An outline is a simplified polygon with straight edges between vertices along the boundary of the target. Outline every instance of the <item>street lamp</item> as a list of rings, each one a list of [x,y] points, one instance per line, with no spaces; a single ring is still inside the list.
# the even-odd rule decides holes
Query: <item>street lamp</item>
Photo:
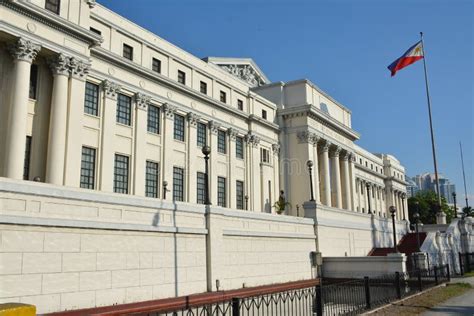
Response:
[[[420,216],[418,212],[417,212],[413,215],[415,222],[416,239],[417,241],[417,252],[420,252],[420,246],[419,231],[418,226],[419,222],[419,218]]]
[[[454,192],[452,193],[454,204],[454,208],[455,218],[457,218],[457,214],[456,201],[456,193]]]
[[[396,234],[395,220],[396,208],[394,206],[390,206],[389,210],[390,212],[392,217],[393,233],[394,249],[395,253],[398,253],[397,245]]]
[[[310,201],[315,201],[314,196],[313,188],[312,173],[313,161],[309,160],[307,162],[308,171],[309,171],[310,189],[311,198]]]
[[[167,181],[163,181],[163,199],[167,200],[166,199],[166,194],[169,190],[167,189],[168,183]]]
[[[368,214],[372,214],[371,209],[370,193],[370,184],[368,183],[366,183],[366,187],[368,202]]]
[[[406,197],[406,194],[404,193],[403,192],[401,196],[402,200],[402,204],[403,216],[403,220],[406,220],[405,211],[405,205],[404,201]]]
[[[245,206],[246,210],[248,210],[248,206],[249,196],[247,195],[245,195]]]
[[[207,145],[202,147],[202,154],[204,155],[205,163],[205,205],[211,205],[209,195],[209,170],[208,165],[209,157],[211,150],[211,148]]]

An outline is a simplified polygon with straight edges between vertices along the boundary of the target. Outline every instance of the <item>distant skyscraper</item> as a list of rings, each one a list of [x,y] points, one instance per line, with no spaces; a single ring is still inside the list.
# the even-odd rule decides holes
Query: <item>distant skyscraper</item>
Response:
[[[407,192],[408,196],[414,196],[419,191],[432,191],[436,192],[435,175],[431,173],[424,173],[416,176],[412,178],[407,177],[406,181],[408,182],[407,188]],[[452,204],[454,203],[452,193],[456,191],[455,189],[455,185],[451,183],[449,179],[445,177],[441,174],[439,174],[439,179],[440,195],[446,199],[447,203]]]

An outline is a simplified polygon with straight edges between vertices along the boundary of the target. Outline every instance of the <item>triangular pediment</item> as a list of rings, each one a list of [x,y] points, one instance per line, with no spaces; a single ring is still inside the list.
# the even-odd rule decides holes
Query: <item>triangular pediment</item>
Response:
[[[268,79],[265,75],[251,58],[235,58],[213,57],[207,57],[203,59],[203,60],[209,63],[215,64],[223,69],[229,73],[235,76],[246,83],[251,87],[258,87],[270,83]]]

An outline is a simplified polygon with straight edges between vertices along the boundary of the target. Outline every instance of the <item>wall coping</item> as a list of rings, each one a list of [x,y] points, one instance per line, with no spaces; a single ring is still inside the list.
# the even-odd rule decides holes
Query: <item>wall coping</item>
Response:
[[[363,256],[357,257],[353,256],[347,257],[323,257],[323,261],[340,262],[369,262],[367,261],[374,262],[395,262],[406,261],[407,257],[404,255],[400,255],[398,256]]]

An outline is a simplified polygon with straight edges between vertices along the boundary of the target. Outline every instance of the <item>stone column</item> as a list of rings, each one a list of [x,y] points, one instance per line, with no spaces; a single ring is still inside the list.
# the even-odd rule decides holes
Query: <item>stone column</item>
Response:
[[[234,178],[235,178],[234,170],[235,166],[235,148],[236,146],[235,141],[238,134],[237,130],[233,128],[229,128],[227,131],[228,139],[227,165],[227,207],[230,208],[236,209],[236,186]]]
[[[71,76],[69,82],[69,88],[67,124],[66,149],[64,185],[69,186],[80,187],[80,177],[83,139],[82,134],[85,91],[85,83],[87,75],[89,71],[90,65],[71,57],[70,62],[70,66]]]
[[[355,202],[356,191],[356,187],[355,166],[355,158],[356,160],[354,153],[351,153],[349,159],[350,176],[351,186],[351,206],[353,211],[356,211]],[[360,207],[360,202],[359,204],[359,209]]]
[[[337,208],[342,208],[341,180],[339,160],[340,147],[336,147],[334,151],[331,152],[331,181],[332,199],[333,205]]]
[[[120,91],[121,87],[117,84],[108,80],[104,80],[101,84],[103,91],[103,102],[101,120],[101,135],[99,156],[100,158],[100,168],[98,168],[100,173],[99,184],[100,191],[113,192],[114,162],[115,150],[114,143],[116,120],[116,113],[117,93]]]
[[[8,48],[13,58],[13,73],[11,91],[11,101],[8,120],[9,124],[6,135],[5,169],[4,173],[6,177],[16,179],[23,179],[23,173],[25,154],[25,150],[28,110],[29,88],[30,73],[32,61],[35,59],[41,47],[24,38],[19,38],[17,42],[9,46]]]
[[[162,170],[162,179],[168,183],[167,187],[166,200],[173,200],[173,158],[174,127],[174,116],[177,109],[176,107],[168,103],[164,103],[161,107],[164,119],[163,120],[163,135],[162,141],[163,145],[162,149],[163,153]],[[162,192],[161,196],[163,197],[163,187]]]
[[[331,199],[331,184],[330,180],[329,159],[329,149],[330,143],[326,141],[320,148],[321,150],[321,166],[322,188],[322,194],[321,199],[323,204],[328,206],[332,206]]]
[[[221,124],[214,121],[208,121],[209,132],[210,130],[209,144],[211,151],[209,163],[209,185],[210,191],[209,193],[211,204],[216,205],[218,201],[217,196],[217,158],[218,152],[217,148],[218,138],[217,134],[221,126]],[[249,208],[251,203],[249,202]]]
[[[188,123],[187,152],[187,179],[186,184],[188,189],[187,190],[188,202],[193,203],[197,203],[197,198],[196,183],[198,167],[198,157],[202,156],[202,148],[197,146],[197,124],[201,117],[195,113],[189,112],[186,117]],[[199,158],[199,160],[203,161],[203,158]]]
[[[70,58],[60,53],[57,57],[48,62],[53,73],[53,83],[50,118],[48,144],[46,174],[46,182],[58,185],[63,185],[64,181],[65,154],[66,138],[67,109],[68,93],[68,86],[69,66]]]
[[[148,106],[151,100],[151,97],[142,93],[137,93],[134,95],[135,109],[134,140],[134,170],[133,174],[134,178],[134,195],[145,196],[146,166],[146,143]]]
[[[250,176],[249,180],[250,184],[249,189],[249,209],[254,211],[258,210],[263,211],[263,209],[260,209],[262,205],[261,196],[261,179],[262,177],[261,172],[260,161],[259,148],[260,138],[256,135],[250,132],[246,136],[247,141],[249,145],[248,147],[249,153]]]
[[[349,153],[346,152],[342,157],[341,162],[341,173],[343,188],[343,200],[342,207],[345,209],[350,210],[352,206],[351,182],[350,175],[349,164],[349,160],[350,158]]]
[[[317,136],[313,136],[313,161],[314,165],[313,170],[313,175],[314,191],[315,199],[317,203],[321,203],[321,193],[320,189],[319,172],[319,158],[318,147],[318,143],[321,139]]]

